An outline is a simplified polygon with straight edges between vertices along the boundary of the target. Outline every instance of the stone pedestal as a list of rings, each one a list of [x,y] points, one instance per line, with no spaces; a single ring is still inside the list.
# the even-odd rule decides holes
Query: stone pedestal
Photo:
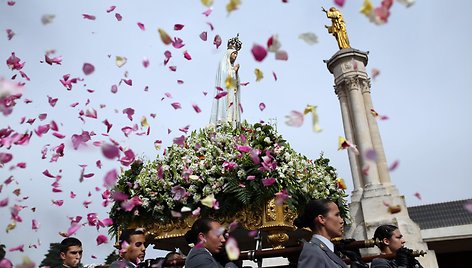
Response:
[[[339,99],[345,135],[346,139],[358,146],[359,154],[355,154],[352,150],[348,150],[348,154],[354,186],[350,208],[352,219],[352,226],[346,234],[346,238],[353,238],[357,240],[372,239],[375,230],[379,225],[390,224],[397,225],[405,238],[407,247],[417,250],[427,251],[427,256],[417,258],[424,267],[436,268],[438,265],[434,251],[430,251],[421,236],[420,228],[409,217],[404,198],[391,182],[386,158],[376,119],[371,112],[373,108],[370,92],[370,79],[367,74],[365,67],[368,61],[368,53],[352,48],[338,50],[332,58],[326,61],[328,69],[334,76],[335,92]],[[374,149],[376,156],[375,162],[365,157],[365,153]],[[362,253],[373,255],[380,253],[377,248],[371,248]],[[400,211],[392,214],[388,209],[388,205],[401,207]]]

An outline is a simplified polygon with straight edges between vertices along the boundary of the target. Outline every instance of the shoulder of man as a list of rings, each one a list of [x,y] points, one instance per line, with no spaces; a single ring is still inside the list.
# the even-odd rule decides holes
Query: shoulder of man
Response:
[[[395,268],[397,267],[393,262],[383,258],[376,258],[372,260],[371,264],[371,268]]]

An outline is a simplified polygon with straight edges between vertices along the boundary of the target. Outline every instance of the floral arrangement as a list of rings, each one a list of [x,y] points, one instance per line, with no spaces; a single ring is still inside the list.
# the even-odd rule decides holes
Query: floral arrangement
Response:
[[[267,202],[275,197],[277,203],[285,203],[294,211],[299,211],[308,200],[315,198],[327,198],[337,202],[343,215],[347,217],[347,209],[345,187],[341,179],[337,178],[336,170],[328,165],[329,161],[321,155],[319,159],[313,161],[293,150],[290,146],[271,125],[257,123],[253,125],[243,122],[240,127],[235,128],[230,124],[224,124],[217,127],[211,126],[194,131],[187,137],[176,138],[171,146],[167,148],[163,156],[145,163],[139,161],[134,163],[131,168],[121,175],[114,189],[114,196],[125,196],[125,198],[116,198],[110,214],[115,223],[123,223],[146,219],[151,222],[166,224],[183,215],[218,215],[231,216],[243,208],[261,208]]]

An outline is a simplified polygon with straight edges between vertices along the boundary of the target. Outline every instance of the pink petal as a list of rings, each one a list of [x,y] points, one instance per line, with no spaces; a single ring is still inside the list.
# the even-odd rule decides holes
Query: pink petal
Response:
[[[62,206],[64,202],[63,200],[52,200],[52,202],[53,204],[58,206]]]
[[[90,118],[97,119],[97,112],[96,110],[92,108],[88,108],[85,113],[85,116]]]
[[[94,20],[97,18],[95,16],[87,14],[82,14],[83,18],[86,19],[90,20]]]
[[[183,44],[183,40],[181,38],[175,37],[174,36],[174,40],[172,42],[172,46],[177,49],[181,48],[186,45]]]
[[[169,66],[169,68],[170,70],[175,72],[177,68],[176,66]]]
[[[345,0],[334,0],[334,2],[337,6],[342,7],[344,6],[345,2]]]
[[[207,32],[205,31],[203,32],[199,35],[200,37],[203,41],[207,41]]]
[[[110,123],[109,122],[106,118],[103,122],[106,126],[107,128],[107,132],[108,134],[113,125]]]
[[[174,30],[177,31],[182,30],[184,27],[184,25],[180,24],[175,24],[174,26]]]
[[[84,63],[82,69],[85,75],[89,75],[93,73],[95,69],[95,68],[92,64],[88,63]]]
[[[76,102],[74,103],[73,103],[69,106],[72,107],[73,107],[73,108],[77,106],[79,103],[80,102]]]
[[[68,229],[67,234],[68,237],[72,236],[74,234],[80,229],[81,225],[82,224],[74,223],[76,224],[72,224],[70,228]]]
[[[290,114],[286,116],[286,121],[285,123],[289,126],[297,127],[301,127],[303,125],[304,119],[304,114],[300,112],[296,111],[291,111],[291,113]]]
[[[248,176],[247,176],[246,180],[252,181],[250,180],[255,180],[256,177],[254,175],[250,175]]]
[[[120,154],[120,149],[115,146],[110,144],[104,143],[106,144],[103,144],[101,148],[102,148],[102,152],[105,157],[109,159],[119,158]]]
[[[96,239],[97,243],[97,245],[100,245],[104,243],[108,243],[108,237],[104,235],[100,234],[101,235],[98,235]]]
[[[11,252],[17,251],[24,252],[24,245],[22,244],[16,247],[11,248],[10,247],[9,252]]]
[[[143,31],[145,31],[145,27],[143,23],[139,22],[137,24],[139,28]]]
[[[108,171],[104,178],[104,187],[111,188],[115,186],[118,176],[117,171],[115,169]]]
[[[32,229],[35,230],[39,229],[39,222],[35,219],[33,219],[32,222]]]
[[[466,201],[464,205],[464,208],[470,213],[472,213],[472,200],[468,200],[470,201]]]
[[[0,167],[9,162],[13,159],[13,155],[9,153],[0,153]]]
[[[14,30],[9,29],[6,29],[7,36],[8,40],[11,40],[15,34],[13,31]]]
[[[76,194],[75,193],[71,191],[70,194],[70,198],[72,199],[76,197]]]
[[[247,86],[250,82],[241,82],[240,85],[243,86]]]
[[[263,179],[262,180],[262,184],[265,186],[270,186],[276,182],[275,178],[265,178]]]
[[[115,19],[116,17],[117,21],[121,21],[122,19],[122,15],[118,13],[115,13]]]
[[[130,120],[131,121],[133,120],[132,116],[134,115],[135,110],[131,108],[126,108],[123,110],[123,114],[127,114],[127,116]]]
[[[209,26],[211,31],[215,30],[214,29],[214,27],[212,23],[208,22],[207,23]]]
[[[47,118],[47,114],[45,113],[41,113],[43,114],[39,114],[38,117],[40,120],[41,121],[45,120]]]
[[[182,136],[174,138],[173,141],[173,143],[179,145],[179,146],[183,146],[185,142],[185,136],[182,135]]]
[[[390,165],[389,170],[389,171],[393,171],[398,167],[399,163],[399,162],[400,161],[396,160]]]
[[[259,108],[262,112],[266,107],[266,106],[262,101],[259,105]]]
[[[24,168],[22,169],[26,168],[26,163],[24,162],[19,162],[19,164],[18,162],[16,166],[20,168]]]
[[[275,81],[277,81],[277,76],[275,72],[272,72],[273,76]]]
[[[280,50],[278,51],[277,51],[275,56],[276,60],[282,60],[287,61],[288,59],[288,55],[286,51]]]
[[[365,154],[366,159],[372,161],[376,161],[377,159],[377,155],[375,150],[374,149],[370,149],[366,151]]]
[[[116,6],[113,5],[109,7],[106,11],[108,13],[109,13],[115,10]]]
[[[186,51],[184,53],[184,58],[188,60],[191,60],[192,58],[190,54]]]
[[[225,249],[229,260],[236,260],[239,258],[240,254],[240,250],[237,243],[236,239],[232,238],[234,237],[229,237],[226,241],[225,245]]]
[[[201,208],[199,207],[196,208],[198,209],[193,210],[192,213],[193,216],[199,216],[200,214]]]
[[[192,104],[192,106],[194,109],[196,113],[200,113],[201,111],[201,110],[198,105],[194,104]]]
[[[144,58],[142,62],[142,63],[145,69],[146,68],[148,67],[150,63],[149,59],[145,58]]]
[[[118,89],[118,86],[116,85],[112,85],[111,90],[112,93],[117,93]]]
[[[236,145],[236,149],[241,152],[245,152],[246,153],[251,151],[253,149],[249,146],[246,146]]]
[[[7,196],[5,199],[0,200],[0,207],[4,207],[8,205],[9,199]]]
[[[226,91],[224,91],[219,93],[213,98],[218,99],[219,99],[227,95],[229,93]]]
[[[53,98],[49,96],[46,97],[48,97],[48,101],[52,108],[53,107],[56,105],[56,104],[58,100],[58,98]]]
[[[222,42],[222,40],[220,36],[218,35],[217,34],[214,38],[213,44],[215,45],[217,49],[218,49]]]
[[[135,160],[135,156],[134,152],[130,149],[127,150],[123,152],[125,156],[120,159],[121,164],[125,166],[128,166],[132,164]]]
[[[201,14],[205,15],[207,18],[212,12],[212,8],[210,8],[208,9]]]
[[[419,192],[415,192],[414,196],[420,200],[422,200],[421,194]]]
[[[267,55],[267,51],[263,46],[256,44],[254,44],[252,49],[251,50],[252,53],[256,61],[261,62]]]
[[[132,86],[132,79],[124,79],[120,80],[122,81],[126,84],[130,86]]]
[[[173,108],[177,110],[177,109],[181,109],[181,104],[179,102],[175,102],[171,104]]]

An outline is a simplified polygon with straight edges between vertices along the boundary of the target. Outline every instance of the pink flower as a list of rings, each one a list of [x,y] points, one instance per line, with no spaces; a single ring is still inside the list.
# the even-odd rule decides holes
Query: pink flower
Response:
[[[270,186],[276,182],[275,178],[265,178],[263,179],[262,180],[262,184],[265,186]]]
[[[231,162],[225,161],[222,165],[222,166],[225,170],[229,170],[229,171],[234,169],[238,166],[237,163],[233,162]]]
[[[186,197],[190,195],[189,194],[185,189],[185,188],[179,185],[177,185],[172,187],[171,192],[173,196],[173,200],[180,201],[181,199]]]
[[[246,153],[251,151],[253,149],[249,146],[246,146],[236,145],[236,149],[241,152],[245,152]]]

